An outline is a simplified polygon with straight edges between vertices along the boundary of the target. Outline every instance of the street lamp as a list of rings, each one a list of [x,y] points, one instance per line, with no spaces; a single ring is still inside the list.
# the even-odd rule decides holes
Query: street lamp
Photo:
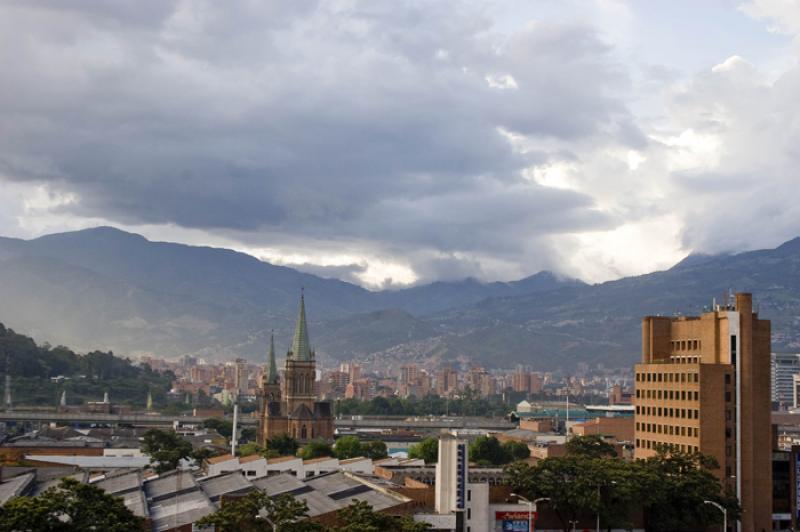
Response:
[[[602,503],[601,491],[601,486],[599,483],[597,486],[598,503],[598,507],[596,519],[596,532],[600,532],[600,507]],[[614,485],[616,484],[616,481],[611,480],[610,484]],[[609,484],[606,484],[607,487]]]
[[[727,509],[720,504],[714,501],[704,500],[702,503],[712,505],[723,513],[723,531],[727,532]]]
[[[540,502],[548,501],[552,500],[548,497],[543,497],[535,499],[531,501],[518,494],[512,493],[510,495],[517,498],[519,500],[526,502],[528,505],[529,520],[528,518],[529,526],[529,531],[533,531],[533,514],[537,509],[537,504]]]

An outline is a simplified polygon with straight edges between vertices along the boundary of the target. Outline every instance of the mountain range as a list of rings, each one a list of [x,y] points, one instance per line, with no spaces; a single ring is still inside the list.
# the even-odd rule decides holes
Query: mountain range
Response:
[[[509,367],[520,362],[539,369],[570,369],[579,362],[602,363],[608,366],[630,365],[639,357],[640,317],[649,314],[699,313],[733,289],[752,292],[763,316],[773,320],[773,349],[780,351],[800,349],[800,238],[773,249],[726,255],[691,255],[669,270],[592,285],[544,271],[513,283],[483,283],[473,279],[435,283],[398,290],[372,292],[352,284],[266,263],[246,254],[229,250],[150,241],[141,236],[105,226],[92,229],[49,235],[30,240],[0,238],[0,322],[39,339],[84,350],[109,349],[120,354],[152,353],[167,357],[191,354],[218,361],[240,356],[254,360],[263,359],[270,332],[274,329],[279,348],[289,341],[301,287],[305,288],[314,345],[322,356],[343,360],[353,358],[400,361],[430,359],[475,361],[489,367]]]

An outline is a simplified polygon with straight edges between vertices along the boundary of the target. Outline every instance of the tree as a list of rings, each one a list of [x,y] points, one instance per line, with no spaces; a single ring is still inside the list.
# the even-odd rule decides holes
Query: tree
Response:
[[[511,457],[511,461],[524,460],[530,457],[530,450],[527,444],[517,441],[511,440],[502,444],[505,451]]]
[[[470,460],[479,464],[496,465],[506,464],[512,460],[511,456],[495,437],[491,436],[480,436],[473,441],[469,446],[469,456]]]
[[[254,442],[250,442],[237,446],[237,455],[243,457],[256,454],[263,454],[265,449]]]
[[[347,435],[349,436],[344,436],[337,439],[334,445],[334,452],[336,457],[340,459],[347,459],[362,456],[363,451],[361,443],[357,436]]]
[[[189,457],[192,453],[192,448],[191,444],[172,431],[167,431],[156,429],[150,429],[144,434],[143,438],[142,451],[146,454],[150,456],[150,464],[156,463],[155,469],[157,473],[160,473],[177,468],[180,460]]]
[[[297,453],[299,446],[297,440],[293,438],[286,433],[282,433],[268,440],[267,445],[267,449],[271,451],[275,451],[282,456],[292,456]]]
[[[255,441],[257,437],[257,433],[255,428],[250,427],[246,427],[241,429],[239,441],[248,442]]]
[[[355,501],[348,506],[338,511],[337,516],[342,525],[333,529],[337,532],[421,532],[429,530],[430,526],[426,523],[416,522],[410,516],[397,517],[375,512],[371,506],[365,501]]]
[[[204,517],[196,523],[200,526],[214,526],[217,532],[244,532],[270,530],[279,530],[283,532],[304,532],[321,531],[322,527],[318,523],[307,521],[308,513],[308,507],[305,501],[296,498],[288,494],[282,494],[273,499],[265,492],[257,490],[238,498],[226,499],[217,511]]]
[[[210,458],[219,454],[219,452],[208,448],[203,447],[195,450],[189,456],[199,463],[201,463]]]
[[[82,531],[139,532],[143,530],[144,520],[127,509],[121,499],[107,494],[101,488],[66,477],[56,486],[48,489],[37,497],[16,497],[0,508],[0,530],[11,530],[21,532],[74,532]]]
[[[735,497],[723,492],[719,481],[711,471],[716,465],[714,459],[697,453],[689,454],[661,449],[657,455],[646,460],[624,461],[615,455],[611,457],[593,441],[587,445],[579,445],[565,456],[543,459],[533,466],[518,461],[506,467],[508,481],[513,490],[529,498],[549,497],[548,505],[557,514],[565,531],[569,529],[569,521],[599,515],[602,525],[608,528],[628,528],[632,525],[631,518],[636,510],[644,510],[648,530],[687,530],[702,529],[721,522],[721,513],[703,504],[704,500],[716,501],[727,508],[731,520],[741,512]]]
[[[719,479],[711,472],[719,466],[714,458],[697,453],[684,453],[663,447],[657,450],[657,454],[643,461],[642,465],[647,483],[645,510],[650,528],[654,530],[677,530],[706,527],[721,523],[721,513],[702,502],[708,500],[716,502],[727,508],[729,521],[735,520],[742,511],[734,495],[723,491]]]
[[[566,451],[568,454],[577,455],[593,458],[600,458],[616,456],[616,450],[613,445],[607,442],[600,435],[589,435],[585,436],[575,436],[568,440],[566,444]]]
[[[568,455],[563,457],[549,458],[539,461],[534,467],[522,462],[516,462],[507,467],[506,472],[512,489],[528,498],[549,497],[548,504],[556,513],[565,531],[569,529],[569,522],[595,513],[598,507],[597,484],[594,478],[595,471],[591,467],[591,459]]]
[[[219,418],[210,418],[203,421],[203,426],[206,428],[212,429],[217,431],[220,435],[226,438],[231,438],[233,430],[232,422]]]
[[[438,460],[438,439],[434,437],[427,437],[417,444],[410,446],[408,454],[409,458],[423,459],[426,463],[436,463]]]
[[[298,451],[298,456],[306,460],[316,458],[328,456],[333,456],[333,450],[328,442],[322,439],[316,439],[310,441]]]
[[[377,460],[382,459],[388,457],[388,450],[385,442],[381,441],[373,441],[362,444],[362,452],[364,456],[373,460]]]

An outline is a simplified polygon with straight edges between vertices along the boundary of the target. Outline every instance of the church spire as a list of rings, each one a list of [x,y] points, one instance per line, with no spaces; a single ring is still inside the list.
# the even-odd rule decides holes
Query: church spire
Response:
[[[301,290],[300,308],[290,354],[294,360],[305,361],[310,361],[312,357],[309,340],[306,319],[304,300],[304,294]]]
[[[276,362],[275,358],[274,341],[274,333],[271,334],[269,354],[268,369],[266,377],[266,384],[278,384],[278,374]]]

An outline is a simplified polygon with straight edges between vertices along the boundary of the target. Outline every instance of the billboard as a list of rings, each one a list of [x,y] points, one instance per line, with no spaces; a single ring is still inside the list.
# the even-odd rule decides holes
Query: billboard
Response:
[[[501,530],[504,532],[528,532],[534,528],[529,521],[529,513],[526,511],[498,511],[494,513],[496,521],[501,521]],[[535,524],[536,516],[535,511],[531,516]]]

